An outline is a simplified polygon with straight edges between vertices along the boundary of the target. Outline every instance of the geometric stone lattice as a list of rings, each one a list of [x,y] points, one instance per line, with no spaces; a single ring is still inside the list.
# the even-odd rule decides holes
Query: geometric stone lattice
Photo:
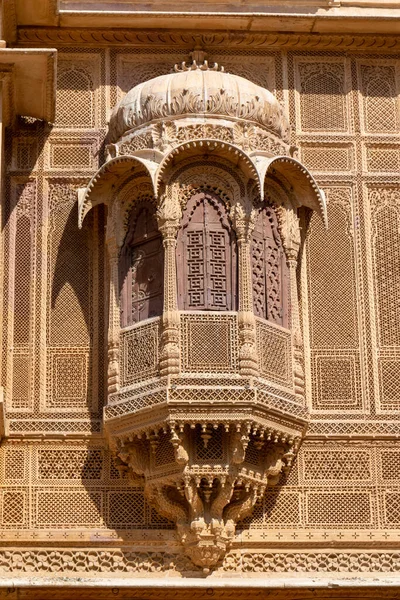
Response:
[[[237,368],[237,321],[234,315],[187,314],[183,313],[181,317],[181,327],[182,345],[185,350],[183,358],[183,372],[235,372]]]
[[[306,450],[303,455],[304,467],[304,475],[307,482],[324,483],[327,481],[346,481],[350,482],[370,480],[371,476],[371,458],[370,453],[360,450],[352,450],[344,451],[343,449],[333,450],[325,450],[318,448],[318,450]]]
[[[123,346],[122,359],[123,386],[139,380],[149,378],[157,374],[158,356],[158,346],[159,342],[158,338],[159,320],[144,325],[140,324],[122,334],[122,342]]]
[[[257,344],[259,355],[260,371],[262,375],[273,381],[289,387],[291,386],[290,374],[291,362],[291,333],[275,327],[269,323],[263,322],[257,319]]]
[[[307,493],[306,502],[306,522],[311,525],[320,525],[320,526],[337,524],[338,527],[349,523],[356,524],[360,527],[372,526],[372,517],[371,496],[369,492],[348,492],[342,491],[338,493],[330,492],[310,492]]]
[[[38,451],[38,480],[53,480],[57,481],[64,480],[95,480],[101,478],[101,471],[103,467],[103,453],[100,449],[76,450],[66,450],[42,449]]]

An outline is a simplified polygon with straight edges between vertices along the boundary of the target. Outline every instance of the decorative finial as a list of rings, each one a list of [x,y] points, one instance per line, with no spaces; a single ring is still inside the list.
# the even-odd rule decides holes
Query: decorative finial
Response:
[[[189,54],[194,64],[195,63],[200,64],[204,63],[207,56],[207,53],[200,47],[202,46],[195,46],[194,50]]]
[[[207,54],[200,46],[196,46],[190,54],[192,61],[192,65],[187,65],[186,62],[182,62],[181,65],[175,64],[174,69],[175,72],[184,72],[193,70],[212,71],[217,71],[224,72],[224,67],[219,67],[218,63],[216,63],[211,67],[206,59]]]

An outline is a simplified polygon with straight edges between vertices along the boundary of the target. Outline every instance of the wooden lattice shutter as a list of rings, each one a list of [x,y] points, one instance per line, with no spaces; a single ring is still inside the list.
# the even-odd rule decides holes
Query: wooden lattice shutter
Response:
[[[286,261],[279,233],[277,227],[275,212],[272,207],[264,207],[259,213],[253,234],[252,245],[252,260],[253,294],[254,313],[258,316],[269,320],[282,326],[287,326],[288,282],[288,277]]]
[[[122,283],[121,304],[121,325],[126,326],[161,314],[163,306],[163,250],[162,239],[157,227],[154,208],[147,206],[140,206],[132,211],[128,233],[121,253],[120,268],[120,279]]]
[[[179,305],[181,309],[192,310],[234,310],[236,306],[236,245],[233,231],[230,226],[224,203],[217,195],[207,192],[200,192],[191,197],[187,205],[178,239],[177,253]]]

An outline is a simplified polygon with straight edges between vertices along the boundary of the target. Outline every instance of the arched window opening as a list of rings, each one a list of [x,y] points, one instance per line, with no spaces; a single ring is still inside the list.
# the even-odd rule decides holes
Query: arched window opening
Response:
[[[285,255],[277,225],[276,214],[272,207],[266,206],[261,209],[258,216],[253,234],[251,251],[252,261],[253,295],[253,303],[255,315],[273,322],[284,327],[288,325],[288,271]]]
[[[200,191],[191,197],[188,203],[183,217],[182,226],[178,236],[177,248],[178,290],[178,302],[180,310],[213,310],[218,311],[237,310],[237,280],[236,239],[230,223],[224,202],[215,193]]]
[[[154,206],[140,205],[132,210],[129,221],[128,232],[120,256],[121,307],[121,326],[124,327],[161,314],[163,307],[163,277],[164,265],[162,237],[157,228]]]

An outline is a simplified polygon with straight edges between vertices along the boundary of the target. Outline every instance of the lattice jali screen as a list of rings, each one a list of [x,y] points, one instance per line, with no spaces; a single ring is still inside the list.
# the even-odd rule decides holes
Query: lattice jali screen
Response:
[[[102,471],[105,467],[105,463],[104,450],[100,448],[70,449],[56,449],[51,448],[41,448],[37,451],[36,456],[37,479],[42,482],[52,480],[57,482],[74,480],[78,481],[83,480],[100,480],[103,475]]]
[[[385,484],[394,483],[394,484],[399,483],[400,463],[400,450],[392,448],[381,448],[377,455],[379,481]]]
[[[34,279],[35,275],[34,255],[36,238],[36,229],[35,207],[37,188],[37,181],[24,178],[13,182],[11,190],[11,207],[9,249],[9,256],[14,257],[14,264],[9,273],[9,295],[7,306],[11,308],[12,321],[9,322],[10,350],[7,358],[8,362],[7,399],[9,407],[18,410],[31,408],[33,396],[33,339],[34,333],[32,317],[32,311],[35,301]]]
[[[206,312],[206,314],[186,313],[181,313],[181,332],[182,366],[182,372],[236,372],[238,368],[238,338],[237,319],[236,315]]]
[[[60,171],[95,170],[97,166],[96,161],[98,149],[98,143],[96,138],[71,138],[71,136],[61,138],[57,138],[49,141],[48,154],[45,159],[48,161],[48,168],[53,170]]]
[[[86,54],[60,54],[58,62],[58,74],[56,104],[56,126],[61,128],[77,128],[90,129],[99,126],[100,110],[99,101],[100,79],[100,58],[98,54],[84,53]]]
[[[125,386],[138,381],[152,378],[158,374],[159,338],[159,318],[156,318],[136,325],[126,330],[121,333],[121,361],[122,385]]]
[[[347,484],[352,486],[356,483],[371,483],[372,479],[372,454],[370,450],[353,448],[346,450],[338,447],[335,449],[324,449],[319,446],[314,448],[305,448],[301,456],[303,475],[305,483],[317,485],[336,484],[340,482],[343,486]]]
[[[384,523],[387,527],[396,528],[400,527],[400,491],[393,491],[389,492],[383,492],[384,512]]]
[[[319,526],[325,526],[334,525],[341,526],[370,527],[374,525],[372,514],[372,496],[369,490],[353,492],[348,492],[341,490],[340,492],[326,491],[310,491],[306,493],[306,513],[305,520],[308,525]]]
[[[50,186],[49,199],[49,224],[48,247],[49,272],[48,285],[48,327],[46,410],[79,411],[96,410],[96,388],[92,385],[96,378],[98,357],[91,354],[96,348],[95,340],[98,323],[93,322],[95,299],[97,268],[94,250],[95,241],[89,227],[85,227],[81,232],[77,232],[75,221],[77,211],[75,199],[76,193],[73,187],[55,183]]]
[[[270,380],[277,383],[288,387],[292,387],[292,355],[291,332],[261,319],[256,319],[256,335],[260,374]]]
[[[7,443],[0,449],[0,527],[14,535],[11,531],[20,528],[35,532],[47,540],[49,530],[53,539],[67,539],[66,535],[84,540],[86,529],[90,538],[97,529],[103,532],[108,529],[144,529],[171,528],[172,524],[155,513],[145,500],[142,487],[128,478],[121,478],[108,449],[100,443],[94,444],[78,442],[61,443],[53,441],[44,444],[36,443],[24,444],[24,448]]]
[[[28,471],[29,465],[26,459],[27,453],[25,448],[10,446],[12,447],[6,447],[1,455],[2,463],[2,469],[0,477],[0,481],[14,484],[21,484],[26,483],[28,476]]]
[[[78,410],[84,410],[89,402],[92,409],[97,408],[92,404],[91,397],[90,370],[90,355],[89,351],[66,349],[58,349],[48,349],[47,372],[47,381],[48,379],[47,391],[46,408],[50,410],[56,409],[65,411]]]
[[[325,230],[321,222],[314,213],[311,219],[307,241],[308,298],[310,333],[312,392],[313,408],[320,410],[353,410],[360,409],[362,404],[357,302],[357,282],[356,257],[353,221],[353,210],[351,189],[347,187],[326,188],[328,206],[329,230]]]
[[[343,132],[349,130],[349,112],[347,96],[349,90],[348,75],[348,67],[346,61],[342,58],[303,57],[296,59],[296,86],[297,90],[296,105],[301,131],[330,131]]]
[[[0,526],[12,535],[12,531],[19,528],[36,531],[46,539],[47,531],[51,531],[54,539],[63,539],[63,531],[76,536],[87,529],[91,533],[113,528],[130,529],[168,528],[174,527],[155,513],[144,501],[143,491],[129,478],[121,479],[108,450],[100,443],[54,442],[26,443],[22,446],[14,443],[5,443],[0,450],[0,480],[2,491],[0,498]],[[253,516],[245,519],[240,528],[279,530],[292,528],[297,531],[315,529],[360,530],[397,528],[400,511],[400,450],[391,442],[359,443],[305,442],[302,446],[297,460],[288,478],[283,478],[277,488],[268,491],[260,504],[256,505]],[[196,433],[197,459],[206,462],[220,451],[220,430],[214,431],[216,444],[205,450],[200,430]],[[169,461],[171,455],[166,438],[159,448],[159,462]],[[214,399],[219,397],[212,389]]]
[[[142,492],[130,491],[110,491],[107,493],[108,499],[108,522],[112,522],[117,527],[129,528],[142,526],[145,521],[145,511],[146,509]]]
[[[366,62],[362,60],[358,64],[359,72],[359,83],[362,94],[362,120],[363,130],[368,133],[393,133],[398,132],[400,127],[399,110],[400,106],[399,104],[397,83],[399,75],[398,66],[394,61],[384,61],[374,60]]]
[[[127,397],[132,396],[129,400],[115,404],[109,405],[105,407],[104,412],[106,418],[110,419],[137,411],[145,407],[153,406],[157,404],[163,404],[166,400],[166,391],[165,389],[161,391],[154,391],[144,395],[136,393],[136,394],[130,390],[126,393]]]
[[[304,143],[301,147],[301,152],[302,162],[312,171],[328,172],[349,171],[354,168],[354,149],[352,145],[342,145],[308,144]]]
[[[210,437],[205,444],[200,427],[198,425],[194,433],[195,451],[196,460],[202,463],[207,463],[207,461],[219,461],[226,460],[224,445],[224,433],[221,426],[216,429],[211,429],[207,430],[206,435],[209,435]]]
[[[319,530],[322,534],[321,540],[326,539],[326,530],[356,531],[351,539],[371,539],[369,530],[394,529],[398,528],[400,515],[400,451],[391,443],[377,442],[373,444],[357,443],[336,443],[328,442],[305,442],[301,447],[297,460],[287,480],[282,480],[277,488],[266,493],[262,503],[257,504],[252,517],[245,519],[241,527],[253,529],[294,529],[295,535],[291,538],[295,540],[301,530]],[[363,538],[362,529],[367,534]]]
[[[35,166],[38,155],[38,142],[37,138],[26,135],[15,136],[13,140],[13,149],[11,161],[11,165],[12,169],[20,171],[31,171]]]
[[[238,524],[238,529],[247,528],[250,524],[251,529],[261,529],[268,528],[281,529],[297,527],[302,523],[302,512],[301,497],[297,491],[278,491],[269,491],[264,496],[261,502],[256,504],[251,517],[247,518],[241,523]]]
[[[167,434],[163,433],[159,434],[154,454],[152,454],[152,458],[155,467],[162,467],[166,465],[171,465],[176,466],[174,448],[170,440],[171,437],[169,433]]]
[[[104,510],[103,503],[103,494],[98,491],[81,491],[74,489],[70,490],[66,489],[61,490],[33,489],[33,527],[39,529],[46,528],[100,527],[103,523],[102,514]]]
[[[331,411],[339,410],[360,410],[361,406],[361,381],[360,364],[358,352],[335,350],[328,352],[321,350],[316,350],[311,352],[311,371],[314,394],[313,399],[313,406],[315,409]]]
[[[30,355],[28,351],[15,348],[13,353],[12,370],[12,393],[11,404],[13,409],[29,409],[30,405],[30,390],[31,382],[30,359]]]
[[[366,158],[365,159],[366,164],[365,166],[368,171],[383,173],[388,172],[397,173],[400,169],[400,146],[396,145],[385,145],[381,144],[377,145],[368,144],[365,149]]]
[[[0,492],[0,519],[1,527],[5,529],[24,528],[28,526],[28,495],[27,490],[9,488]]]
[[[397,384],[400,371],[400,237],[400,193],[397,186],[379,187],[371,186],[368,190],[370,205],[370,212],[372,243],[374,297],[376,305],[377,327],[377,340],[378,348],[376,356],[379,382],[379,407],[383,410],[398,410],[400,403],[400,392]]]

